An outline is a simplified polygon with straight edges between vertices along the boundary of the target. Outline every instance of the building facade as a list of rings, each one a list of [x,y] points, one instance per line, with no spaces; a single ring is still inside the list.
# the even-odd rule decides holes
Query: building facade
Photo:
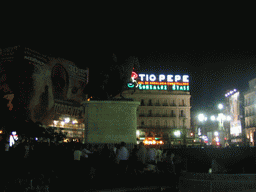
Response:
[[[255,106],[256,96],[256,79],[252,79],[254,80],[249,81],[249,90],[244,93],[244,96],[245,122],[246,138],[249,140],[250,144],[255,146],[256,128],[256,110]]]
[[[160,79],[152,77],[148,76],[148,80],[146,74],[144,80],[140,78],[137,82],[138,88],[134,93],[134,90],[128,90],[123,93],[124,97],[133,99],[140,102],[140,104],[137,110],[137,137],[143,139],[146,137],[163,137],[166,142],[172,144],[184,144],[184,134],[187,140],[190,136],[191,118],[190,111],[191,107],[190,104],[190,100],[191,96],[189,91],[188,82],[183,86],[180,91],[180,89],[174,81],[169,87],[167,82],[159,82],[161,78],[164,81],[164,75],[159,75]],[[180,87],[184,85],[179,84]],[[150,77],[152,81],[150,82]]]
[[[84,123],[84,109],[81,103],[88,98],[83,93],[85,86],[88,82],[89,73],[89,69],[79,69],[73,62],[60,58],[56,58],[47,56],[25,47],[20,46],[6,48],[0,49],[1,79],[1,93],[6,96],[7,99],[10,94],[15,98],[12,98],[13,104],[13,110],[18,111],[19,116],[22,116],[21,120],[31,120],[34,122],[39,122],[46,127],[55,127],[57,131],[61,131],[67,134],[67,138],[70,139],[83,141],[85,128]],[[13,69],[15,69],[15,73],[12,73]],[[15,107],[19,105],[19,109]]]
[[[235,89],[231,91],[229,91],[225,94],[226,100],[227,105],[225,114],[226,114],[230,117],[229,122],[230,120],[229,125],[225,131],[226,131],[227,135],[226,135],[228,143],[232,145],[237,144],[235,145],[239,145],[245,142],[245,126],[244,107],[244,98],[243,93]]]

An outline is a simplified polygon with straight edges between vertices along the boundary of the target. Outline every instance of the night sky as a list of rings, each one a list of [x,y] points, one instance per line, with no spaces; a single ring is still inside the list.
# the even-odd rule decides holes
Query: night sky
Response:
[[[206,29],[200,33],[192,32],[188,34],[184,33],[166,34],[168,33],[161,34],[159,32],[153,36],[150,34],[143,36],[140,34],[135,39],[129,38],[131,36],[103,36],[98,35],[91,36],[87,34],[71,32],[71,29],[63,34],[54,33],[50,38],[42,36],[37,39],[28,39],[25,41],[16,41],[14,38],[1,44],[1,47],[13,46],[22,44],[43,54],[55,57],[60,57],[74,62],[80,68],[90,67],[90,76],[96,75],[101,65],[112,59],[112,53],[116,54],[117,58],[132,55],[138,56],[140,64],[138,71],[161,71],[166,73],[181,74],[190,74],[191,103],[192,107],[191,109],[193,113],[206,112],[216,111],[217,104],[224,101],[226,89],[235,89],[245,91],[248,87],[248,81],[256,77],[256,47],[254,35],[250,35],[245,32],[243,33],[229,34],[230,31],[221,32],[217,30],[219,34],[212,32],[208,34]],[[103,41],[105,37],[109,41]],[[47,35],[51,34],[48,31]]]

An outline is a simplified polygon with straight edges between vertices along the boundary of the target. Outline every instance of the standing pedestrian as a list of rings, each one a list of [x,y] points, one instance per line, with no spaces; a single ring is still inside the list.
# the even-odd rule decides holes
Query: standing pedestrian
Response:
[[[120,147],[121,148],[117,150],[117,162],[119,165],[119,170],[120,170],[119,174],[123,174],[127,171],[128,161],[129,156],[129,152],[126,147],[126,143],[125,142],[121,142]]]
[[[157,157],[156,161],[157,163],[162,161],[162,151],[160,146],[157,146]]]
[[[24,145],[25,151],[24,158],[28,158],[29,154],[30,146],[29,147],[29,142],[26,140],[25,139]]]
[[[154,147],[150,147],[147,152],[148,163],[151,164],[155,165],[156,164],[156,160],[157,152],[155,148]]]
[[[173,159],[174,159],[175,155],[170,151],[169,152],[168,150],[166,159],[167,163],[167,169],[170,174],[175,175],[176,174],[175,171],[175,167]]]
[[[146,159],[147,151],[142,141],[139,145],[139,149],[137,153],[138,159],[138,169],[140,173],[142,173],[146,165]]]
[[[117,152],[117,146],[119,145],[115,144],[113,148],[114,153],[116,154]]]
[[[78,144],[76,144],[74,152],[74,160],[76,161],[80,161],[82,156],[83,156],[82,150],[82,146]]]
[[[128,167],[130,171],[135,173],[136,174],[137,174],[136,169],[138,169],[138,155],[137,157],[138,151],[139,150],[137,146],[138,145],[135,145],[131,153],[131,156],[129,161],[129,165]]]

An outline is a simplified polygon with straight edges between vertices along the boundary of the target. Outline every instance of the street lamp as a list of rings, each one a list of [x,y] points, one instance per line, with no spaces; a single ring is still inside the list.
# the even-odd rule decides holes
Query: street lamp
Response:
[[[219,104],[218,107],[220,110],[224,108],[223,104]]]
[[[199,121],[201,121],[202,122],[207,120],[207,117],[204,116],[204,114],[199,114],[198,117]]]
[[[174,134],[175,136],[180,137],[181,133],[180,131],[175,131]]]
[[[215,116],[211,116],[211,120],[214,121],[216,120]]]

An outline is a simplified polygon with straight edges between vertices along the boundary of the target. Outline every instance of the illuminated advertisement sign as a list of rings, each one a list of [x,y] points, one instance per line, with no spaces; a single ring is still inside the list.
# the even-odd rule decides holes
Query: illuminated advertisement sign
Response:
[[[148,74],[142,73],[137,75],[137,74],[132,73],[132,80],[137,82],[137,87],[141,90],[163,90],[184,91],[188,91],[190,90],[189,83],[189,75],[185,75],[161,74],[158,75],[154,74]],[[127,87],[133,88],[134,86],[135,85],[131,83],[127,85],[129,86]]]
[[[239,118],[241,114],[240,115],[239,104],[239,92],[234,93],[236,94],[231,95],[229,99],[230,109],[231,120],[230,123],[230,134],[236,136],[238,136],[242,133],[242,129],[241,122],[240,118]]]
[[[241,121],[237,121],[235,122],[231,122],[230,134],[236,136],[240,135],[242,133],[241,126]]]

